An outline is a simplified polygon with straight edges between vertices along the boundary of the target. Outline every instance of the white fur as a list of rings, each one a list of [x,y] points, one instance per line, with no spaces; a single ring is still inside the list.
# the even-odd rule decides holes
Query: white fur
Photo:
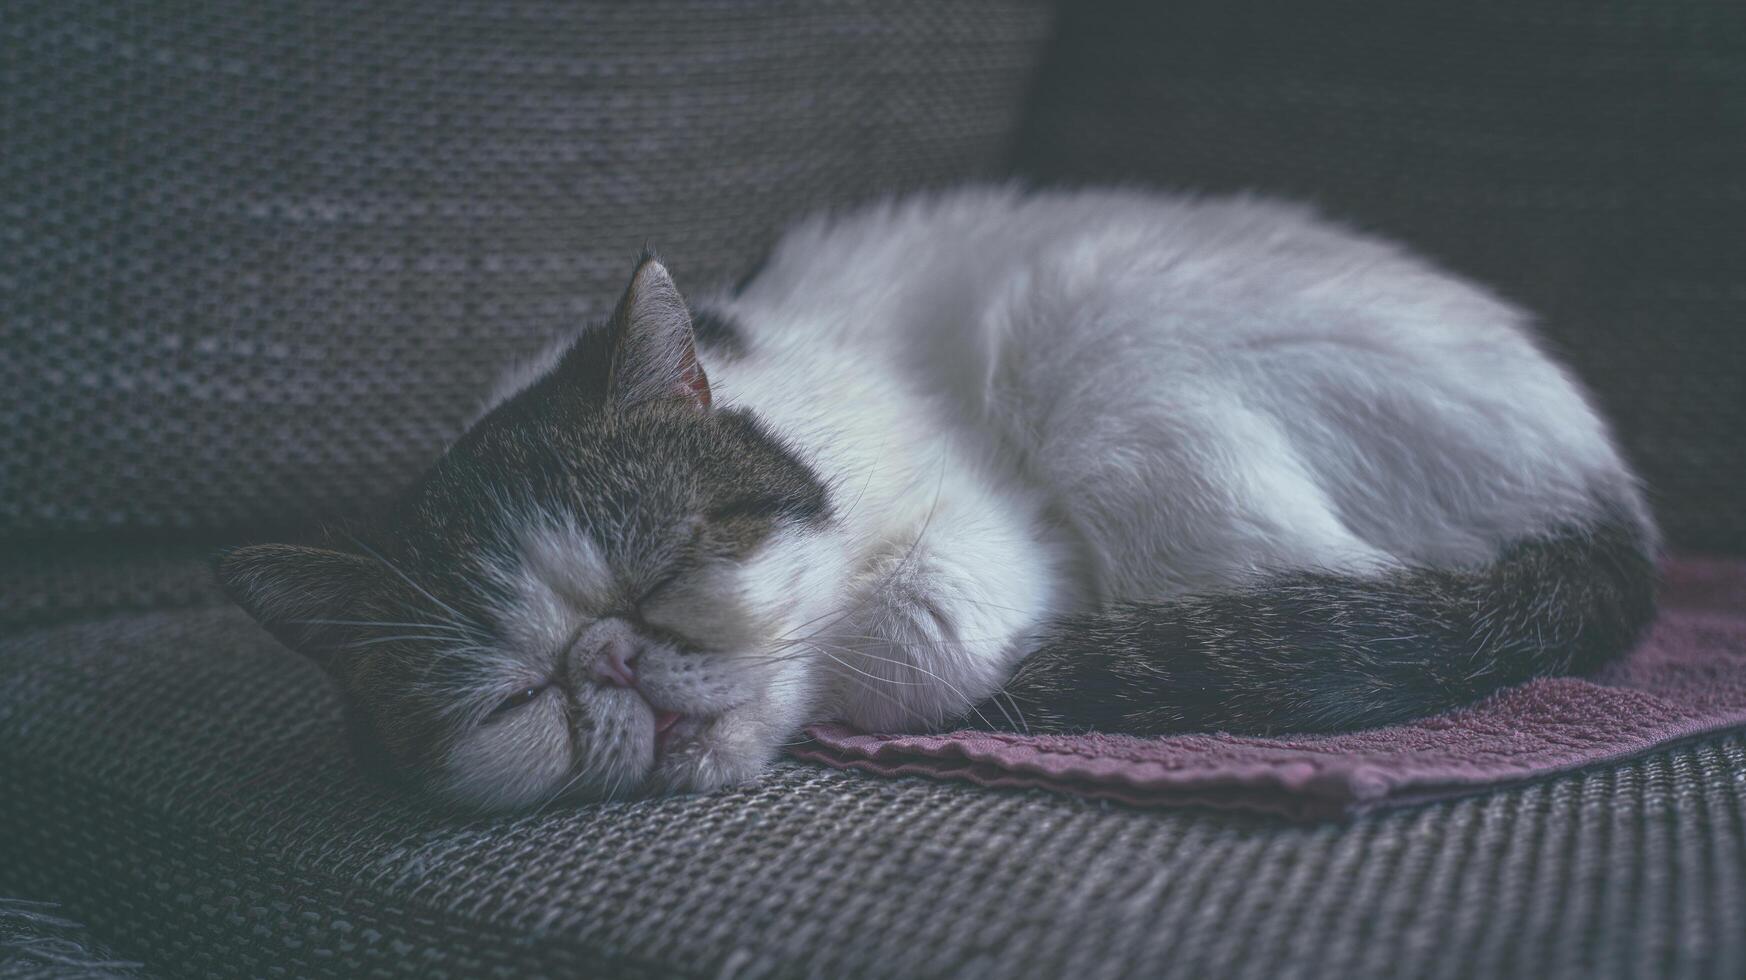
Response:
[[[903,200],[805,222],[782,239],[761,275],[740,295],[712,301],[747,331],[748,355],[707,363],[719,406],[751,408],[804,450],[830,483],[864,588],[845,599],[860,651],[839,692],[840,714],[878,728],[933,725],[997,690],[1040,622],[1092,605],[1226,587],[1267,571],[1318,568],[1366,575],[1395,566],[1483,562],[1508,541],[1590,515],[1596,486],[1630,481],[1602,423],[1568,375],[1536,349],[1521,310],[1386,243],[1325,222],[1303,207],[1253,198],[1201,200],[1125,190],[1025,194],[1014,188],[976,188]]]

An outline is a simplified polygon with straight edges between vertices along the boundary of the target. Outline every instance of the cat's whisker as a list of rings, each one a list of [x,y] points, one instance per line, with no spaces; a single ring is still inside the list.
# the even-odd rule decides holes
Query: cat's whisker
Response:
[[[969,708],[985,725],[989,725],[988,719],[975,707],[975,703],[962,690],[940,675],[914,662],[879,656],[862,650],[857,651],[858,655],[876,661],[907,668],[924,674],[945,687],[965,702]],[[1009,724],[1013,724],[1013,719],[1008,715],[1006,719]],[[997,700],[994,706],[1001,708]],[[1004,715],[1006,709],[1000,708]]]
[[[880,449],[875,453],[873,462],[868,468],[867,477],[855,499],[838,517],[845,518],[854,515],[865,496],[879,470],[889,444],[889,436],[881,440]]]
[[[824,640],[855,641],[889,644],[898,642],[891,637],[856,633],[828,633],[823,632],[773,642],[770,648],[772,652],[790,650],[806,643]],[[930,648],[943,650],[960,649],[975,653],[978,646],[989,644],[1001,644],[1012,642],[1009,636],[971,636],[950,640],[931,640],[926,642]],[[803,655],[798,652],[760,658],[764,662],[785,662]],[[861,650],[859,646],[847,649]]]
[[[623,766],[617,767],[617,771],[610,786],[605,794],[604,798],[609,801],[616,801],[619,791],[628,772]]]
[[[986,725],[992,727],[988,720],[962,690],[941,676],[914,663],[883,657],[858,650],[853,655],[896,666],[905,667],[925,674],[941,684],[966,703],[966,707]],[[925,686],[925,682],[906,682],[873,674],[843,660],[822,647],[814,647],[823,655],[841,665],[878,683],[908,686]],[[893,702],[910,711],[902,702],[892,697]],[[1007,720],[1011,725],[1012,719],[1008,716]]]
[[[429,629],[457,629],[448,624],[433,622],[409,622],[333,619],[301,619],[287,621],[299,625],[318,625],[367,627]]]
[[[533,812],[537,815],[560,799],[586,775],[587,771],[586,766],[579,766],[575,774],[566,781],[554,792],[549,795]]]
[[[923,687],[928,686],[928,682],[923,680],[908,681],[891,678],[878,677],[879,682],[906,687]],[[850,657],[867,655],[863,651],[857,648],[837,646],[828,647]],[[826,647],[815,641],[808,640],[808,645],[822,653]],[[871,659],[885,659],[875,657]]]
[[[895,707],[906,716],[914,715],[913,709],[896,697],[876,684],[831,670],[828,664],[824,668],[833,675],[856,685],[860,690],[883,699]],[[878,681],[879,679],[844,662],[825,651],[820,649],[819,653],[841,666]]]
[[[894,569],[886,577],[881,584],[887,584],[896,576],[897,572],[904,570],[915,557],[938,512],[943,493],[945,478],[947,470],[946,457],[941,454],[941,467],[933,498],[921,525],[914,538]]]
[[[396,565],[355,535],[348,535],[356,546],[375,559],[404,582],[439,608],[449,613],[455,622],[464,622],[471,623],[470,619],[434,595],[403,571]]]
[[[998,708],[1011,728],[1029,734],[1029,726],[1016,699],[1003,688],[988,699]],[[783,648],[799,648],[793,652],[773,657],[760,658],[759,664],[776,665],[807,656],[809,651],[823,653],[818,639],[808,638],[803,640],[786,641]],[[831,648],[847,654],[863,656],[907,667],[927,674],[942,683],[948,682],[917,664],[875,656],[858,647],[831,646]],[[893,678],[880,678],[882,683],[906,686],[927,686],[927,681],[906,681]],[[886,638],[866,636],[851,636],[851,638],[890,642]],[[974,713],[987,725],[987,718],[972,706]],[[1001,703],[1003,696],[1011,707],[1010,713]],[[954,688],[961,699],[967,696]]]
[[[441,620],[441,625],[477,642],[488,643],[492,638],[486,629],[470,618],[461,621],[446,617]],[[410,610],[414,609],[409,602],[402,604]]]
[[[934,649],[971,648],[986,644],[1002,644],[1011,642],[1011,638],[1004,636],[972,636],[960,636],[955,639],[930,639],[925,641],[927,646]],[[892,637],[867,634],[841,633],[825,633],[822,637],[841,640],[856,640],[881,643],[893,643]]]
[[[350,642],[343,646],[348,649],[358,649],[387,643],[402,642],[452,643],[457,639],[453,636],[441,635],[432,636],[428,635],[405,634],[371,638]]]
[[[943,489],[946,469],[943,464],[933,499],[920,528],[904,553],[891,568],[870,586],[863,587],[861,598],[847,608],[827,615],[832,623],[839,622],[860,611],[882,594],[899,573],[905,570],[913,559],[937,513]],[[800,625],[787,632],[791,634],[813,623],[821,616]]]

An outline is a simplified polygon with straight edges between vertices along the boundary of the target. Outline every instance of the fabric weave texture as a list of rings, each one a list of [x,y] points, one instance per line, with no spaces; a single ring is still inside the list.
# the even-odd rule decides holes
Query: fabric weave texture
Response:
[[[505,367],[607,314],[643,245],[656,247],[690,292],[727,286],[753,266],[783,224],[819,207],[992,173],[1002,164],[1052,12],[1035,0],[889,4],[667,0],[633,3],[251,3],[117,5],[83,0],[20,0],[0,16],[0,202],[0,542],[53,535],[261,535],[366,512],[406,486],[474,416]]]
[[[1294,824],[1259,816],[1191,810],[1151,811],[1054,794],[865,775],[785,762],[757,783],[721,794],[560,808],[505,818],[466,818],[432,810],[366,782],[351,763],[327,680],[233,609],[196,607],[36,628],[0,640],[0,893],[52,897],[122,954],[165,976],[303,975],[552,976],[604,971],[647,976],[1045,977],[1508,976],[1532,977],[1737,976],[1746,969],[1746,743],[1735,737],[1477,797],[1339,822]]]

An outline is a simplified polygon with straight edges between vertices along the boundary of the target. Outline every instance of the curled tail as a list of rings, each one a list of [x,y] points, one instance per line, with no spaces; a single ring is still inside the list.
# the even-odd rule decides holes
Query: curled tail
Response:
[[[1031,731],[1095,730],[1147,734],[1182,731],[1315,732],[1369,727],[1437,713],[1537,676],[1588,672],[1629,649],[1653,615],[1655,578],[1653,532],[1646,521],[1621,514],[1581,530],[1569,530],[1517,543],[1490,565],[1468,570],[1407,570],[1373,579],[1309,573],[1283,575],[1238,591],[1148,603],[1128,603],[1056,623],[997,698],[1018,708]],[[980,708],[989,719],[1003,718],[997,705]]]

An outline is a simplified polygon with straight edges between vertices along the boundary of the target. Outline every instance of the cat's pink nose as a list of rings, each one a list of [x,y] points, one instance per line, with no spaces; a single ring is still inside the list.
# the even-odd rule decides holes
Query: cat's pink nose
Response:
[[[622,638],[615,637],[608,641],[595,660],[592,671],[598,681],[608,686],[628,688],[635,688],[637,680],[634,668],[637,652]]]

